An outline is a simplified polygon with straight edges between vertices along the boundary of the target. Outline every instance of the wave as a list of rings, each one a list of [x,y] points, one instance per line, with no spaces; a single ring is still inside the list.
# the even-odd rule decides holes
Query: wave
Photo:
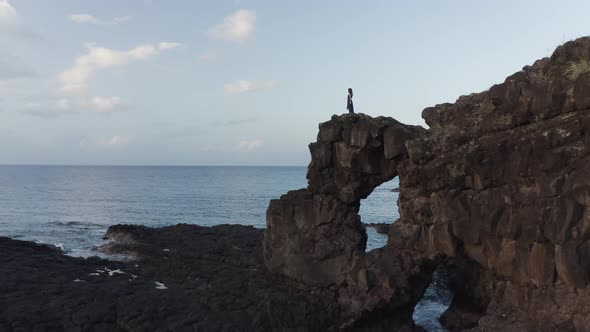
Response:
[[[105,227],[105,225],[98,223],[87,222],[81,221],[53,221],[48,223],[52,225],[63,226],[70,226],[68,227],[75,226],[98,227]]]

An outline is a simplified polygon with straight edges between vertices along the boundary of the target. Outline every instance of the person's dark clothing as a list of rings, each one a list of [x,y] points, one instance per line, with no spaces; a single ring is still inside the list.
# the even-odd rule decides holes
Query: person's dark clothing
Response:
[[[347,109],[349,112],[350,113],[354,113],[354,106],[353,104],[352,97],[349,93],[348,95],[347,102]]]

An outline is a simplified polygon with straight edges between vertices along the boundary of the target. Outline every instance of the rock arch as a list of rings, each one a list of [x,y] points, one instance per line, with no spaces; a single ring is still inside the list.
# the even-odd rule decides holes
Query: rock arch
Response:
[[[376,187],[398,176],[398,166],[410,159],[422,158],[427,155],[422,143],[428,131],[420,127],[404,125],[391,118],[383,117],[374,118],[361,114],[348,114],[333,117],[330,121],[320,124],[317,141],[309,146],[312,158],[308,171],[308,187],[287,193],[279,199],[271,201],[267,211],[267,228],[265,234],[264,254],[266,266],[272,271],[312,286],[339,286],[347,289],[339,299],[350,312],[357,314],[373,308],[379,303],[388,303],[395,293],[405,294],[396,300],[396,305],[405,306],[409,301],[415,304],[421,295],[419,291],[428,285],[429,275],[417,279],[420,286],[409,281],[410,277],[421,272],[418,262],[405,258],[388,247],[365,253],[366,232],[358,214],[361,200],[367,197]],[[402,230],[401,236],[407,233]]]
[[[428,284],[431,270],[440,257],[453,257],[461,282],[455,282],[455,298],[446,318],[461,317],[461,310],[472,307],[482,308],[486,318],[470,323],[487,330],[505,330],[517,324],[525,330],[562,330],[585,331],[590,324],[590,92],[590,37],[583,37],[558,47],[551,57],[539,60],[486,91],[461,97],[453,104],[441,104],[423,110],[422,115],[430,130],[404,125],[390,118],[373,118],[360,114],[336,116],[320,126],[317,142],[310,144],[312,159],[308,172],[309,186],[270,202],[265,237],[265,262],[268,269],[308,285],[339,287],[339,303],[353,315],[369,311],[374,315],[393,316],[411,321],[411,310]],[[400,182],[400,220],[392,226],[386,248],[364,253],[366,235],[358,217],[359,200],[367,196],[375,187],[398,174]],[[502,315],[509,312],[510,321]]]
[[[361,114],[348,114],[340,116],[333,116],[331,120],[320,124],[317,142],[309,144],[312,159],[307,174],[309,182],[308,188],[289,192],[278,200],[272,200],[267,211],[267,230],[265,236],[265,258],[268,269],[308,283],[324,285],[341,283],[346,280],[348,271],[363,254],[366,242],[366,233],[358,215],[360,200],[367,197],[376,187],[398,176],[397,166],[408,157],[406,142],[424,136],[427,131],[420,127],[404,125],[391,118],[382,117],[374,118]]]

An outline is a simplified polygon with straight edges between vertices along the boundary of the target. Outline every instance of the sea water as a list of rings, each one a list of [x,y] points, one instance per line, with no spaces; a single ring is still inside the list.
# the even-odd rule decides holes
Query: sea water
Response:
[[[270,200],[278,198],[288,191],[306,187],[306,167],[229,167],[205,166],[201,167],[84,166],[0,166],[0,236],[52,244],[60,247],[69,255],[86,257],[100,254],[92,249],[102,243],[102,237],[111,224],[139,224],[152,227],[158,227],[183,223],[211,226],[222,224],[242,224],[264,229],[266,209]],[[392,223],[398,219],[397,202],[398,194],[395,190],[398,186],[397,178],[375,189],[369,197],[361,202],[360,215],[364,223]],[[430,331],[444,331],[436,319],[448,305],[449,298],[439,294],[441,289],[434,284],[418,307],[413,319]],[[386,235],[378,234],[373,228],[367,228],[368,239],[367,251],[386,245]]]

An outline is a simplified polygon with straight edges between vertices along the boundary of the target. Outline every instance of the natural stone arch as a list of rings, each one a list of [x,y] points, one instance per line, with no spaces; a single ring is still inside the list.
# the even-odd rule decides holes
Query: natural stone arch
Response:
[[[382,117],[374,118],[361,114],[332,116],[330,121],[320,124],[317,142],[309,144],[312,158],[307,175],[309,182],[308,188],[289,192],[279,199],[271,201],[267,213],[264,250],[265,262],[270,271],[281,274],[309,285],[343,287],[339,301],[353,316],[359,317],[362,313],[380,306],[388,312],[398,310],[403,313],[405,322],[411,318],[411,310],[429,284],[430,272],[422,274],[422,261],[415,261],[396,249],[388,246],[365,253],[367,235],[359,215],[360,201],[368,196],[376,187],[398,176],[398,166],[412,158],[421,158],[426,155],[422,138],[428,134],[422,127],[404,125],[391,118]],[[401,229],[401,238],[408,233]]]
[[[303,201],[298,195],[287,195],[269,205],[265,246],[266,263],[270,270],[313,285],[314,275],[321,275],[321,285],[338,285],[340,304],[354,312],[370,310],[380,317],[404,315],[412,308],[415,294],[421,295],[430,264],[445,256],[460,264],[457,270],[462,280],[456,283],[455,296],[449,312],[461,313],[464,309],[481,308],[486,320],[479,320],[480,329],[503,330],[518,322],[529,331],[546,328],[583,331],[589,325],[590,265],[587,258],[590,254],[590,106],[590,38],[584,37],[558,47],[551,57],[539,60],[486,91],[461,97],[453,104],[441,104],[424,110],[422,116],[430,131],[402,125],[391,119],[353,115],[337,116],[320,126],[318,141],[310,146],[312,158],[308,174],[309,184],[299,195],[312,197]],[[390,230],[387,247],[365,254],[357,249],[364,247],[362,229],[354,217],[358,211],[358,201],[394,173],[400,176],[400,220]],[[305,214],[305,202],[312,202],[319,212],[328,204],[337,212]],[[573,77],[570,72],[582,64],[584,69]],[[314,263],[294,268],[293,261]],[[513,320],[507,322],[501,312],[510,312]],[[350,242],[343,234],[357,234]]]
[[[347,279],[348,272],[359,258],[363,256],[366,243],[366,232],[358,214],[361,199],[366,198],[375,188],[397,176],[397,165],[408,157],[406,141],[424,136],[426,131],[420,127],[404,125],[393,119],[384,117],[372,118],[359,113],[333,117],[330,121],[320,124],[317,141],[309,145],[312,158],[307,175],[309,182],[308,188],[290,192],[277,200],[272,200],[267,211],[267,230],[265,234],[265,261],[270,270],[308,283],[325,285],[341,283]]]

